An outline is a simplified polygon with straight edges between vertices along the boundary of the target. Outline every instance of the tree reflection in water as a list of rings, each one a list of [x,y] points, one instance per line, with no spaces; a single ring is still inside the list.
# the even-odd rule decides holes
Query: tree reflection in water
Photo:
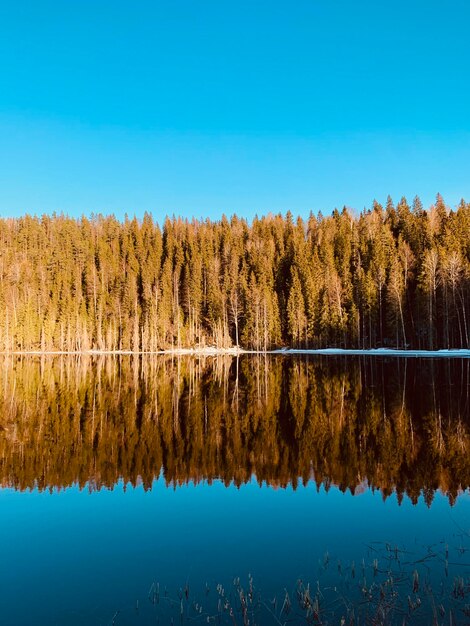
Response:
[[[207,358],[181,357],[3,357],[0,373],[0,476],[2,484],[20,489],[64,488],[75,483],[91,489],[112,488],[119,479],[149,488],[161,472],[169,485],[218,479],[239,485],[253,479],[282,487],[312,480],[328,489],[333,483],[343,490],[380,489],[385,497],[395,491],[400,502],[405,493],[415,502],[421,493],[430,506],[436,489],[447,494],[451,502],[470,485],[470,360],[343,357],[244,356]]]

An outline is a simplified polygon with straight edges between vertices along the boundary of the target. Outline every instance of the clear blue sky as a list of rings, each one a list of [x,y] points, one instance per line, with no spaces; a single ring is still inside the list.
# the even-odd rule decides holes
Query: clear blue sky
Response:
[[[235,212],[243,216],[279,211],[305,215],[311,210],[327,212],[346,205],[359,210],[391,194],[394,200],[419,194],[426,205],[432,202],[438,190],[452,207],[464,196],[470,201],[470,47],[468,43],[469,1],[296,0],[292,2],[245,0],[178,0],[125,2],[117,0],[0,1],[0,216],[62,211],[76,216],[93,212],[139,215],[149,209],[159,221],[166,214],[214,218]]]

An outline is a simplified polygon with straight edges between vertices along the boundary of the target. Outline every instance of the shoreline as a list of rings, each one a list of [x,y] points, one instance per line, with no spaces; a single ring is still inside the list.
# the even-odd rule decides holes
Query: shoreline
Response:
[[[349,349],[333,348],[311,349],[283,348],[264,351],[248,350],[241,348],[223,348],[207,347],[205,348],[179,348],[156,351],[105,350],[69,351],[42,351],[38,350],[20,351],[0,351],[0,356],[128,356],[207,356],[278,355],[361,356],[372,356],[428,358],[470,358],[470,349],[413,350],[386,348],[362,349]]]

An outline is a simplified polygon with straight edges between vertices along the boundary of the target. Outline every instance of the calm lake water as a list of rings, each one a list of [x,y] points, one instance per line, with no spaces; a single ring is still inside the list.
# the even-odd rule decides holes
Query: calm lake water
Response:
[[[0,368],[0,623],[12,625],[79,624],[303,624],[378,623],[470,623],[470,359],[256,356],[235,358],[101,357],[2,358]]]

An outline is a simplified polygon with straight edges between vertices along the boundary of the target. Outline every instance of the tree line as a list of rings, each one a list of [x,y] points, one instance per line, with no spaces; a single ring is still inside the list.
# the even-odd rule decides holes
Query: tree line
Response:
[[[470,486],[470,425],[468,421],[470,361],[462,359],[418,360],[356,358],[352,359],[241,355],[240,359],[226,356],[213,359],[181,357],[99,357],[10,358],[1,362],[2,382],[0,386],[0,484],[22,489],[66,487],[76,483],[87,489],[112,488],[119,480],[136,485],[141,481],[148,490],[161,472],[168,485],[219,479],[238,486],[253,479],[280,487],[315,480],[318,487],[338,486],[342,490],[356,492],[365,488],[380,489],[384,497],[395,492],[400,502],[406,493],[414,503],[422,494],[429,506],[438,488],[452,501]]]
[[[250,223],[235,216],[215,222],[166,218],[162,227],[147,213],[142,220],[99,216],[75,219],[61,215],[0,219],[0,351],[78,351],[97,350],[156,351],[164,349],[209,346],[224,348],[235,346],[262,351],[282,346],[311,348],[332,347],[360,348],[393,347],[424,349],[470,348],[470,205],[462,201],[456,210],[449,209],[440,195],[426,211],[418,197],[410,206],[404,197],[395,205],[389,197],[384,206],[374,201],[372,208],[357,215],[345,208],[326,217],[320,214],[294,220],[292,214],[257,217]]]

